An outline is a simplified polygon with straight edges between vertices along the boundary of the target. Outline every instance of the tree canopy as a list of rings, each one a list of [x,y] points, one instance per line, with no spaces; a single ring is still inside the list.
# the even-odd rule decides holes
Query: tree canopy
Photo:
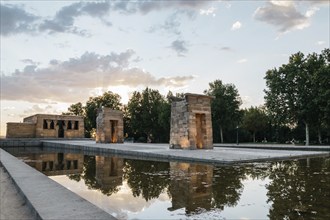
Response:
[[[299,52],[290,56],[288,64],[283,64],[281,67],[272,69],[267,71],[265,76],[267,89],[265,91],[265,102],[274,123],[278,125],[287,125],[293,127],[300,121],[304,123],[305,127],[306,139],[305,138],[306,145],[309,145],[309,130],[312,126],[320,130],[321,126],[329,126],[329,109],[330,91],[329,80],[330,76],[329,65],[329,49],[325,49],[321,54],[312,53],[305,57],[303,53]]]
[[[212,114],[213,136],[216,140],[220,138],[221,143],[224,143],[223,130],[238,126],[241,118],[241,112],[239,108],[242,102],[237,89],[234,84],[223,84],[221,80],[216,80],[213,82],[209,83],[209,89],[204,91],[204,93],[210,96],[214,97],[211,104]]]
[[[252,133],[253,142],[256,142],[256,133],[264,131],[267,127],[268,123],[268,117],[266,113],[264,108],[260,107],[255,107],[251,106],[249,109],[245,109],[244,112],[242,122],[242,127],[248,131]]]

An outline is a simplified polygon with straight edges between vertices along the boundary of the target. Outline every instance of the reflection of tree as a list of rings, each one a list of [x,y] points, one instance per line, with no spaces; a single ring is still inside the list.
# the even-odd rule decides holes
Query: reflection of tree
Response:
[[[322,160],[318,158],[312,159],[294,161],[290,161],[278,163],[274,163],[270,170],[269,178],[273,181],[267,186],[268,192],[267,194],[269,199],[268,201],[273,203],[269,213],[269,219],[330,219],[330,205],[329,201],[330,195],[330,159]]]
[[[239,200],[243,189],[243,185],[240,181],[245,178],[245,172],[243,167],[233,166],[223,166],[221,167],[215,167],[213,171],[213,196],[214,202],[213,207],[222,209],[223,211],[224,206],[235,206]]]
[[[124,177],[127,181],[127,182],[133,193],[133,196],[136,197],[142,195],[145,200],[147,201],[154,198],[158,198],[161,193],[168,187],[169,183],[169,179],[168,175],[169,171],[169,163],[137,160],[125,160]]]
[[[66,176],[68,176],[70,180],[76,180],[74,181],[79,182],[81,179],[81,173],[77,174],[71,174]]]

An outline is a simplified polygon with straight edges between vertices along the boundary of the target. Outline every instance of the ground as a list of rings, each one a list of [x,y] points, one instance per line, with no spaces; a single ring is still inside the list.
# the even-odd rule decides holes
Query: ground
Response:
[[[1,164],[0,166],[0,199],[1,197],[0,204],[0,219],[3,220],[17,220],[34,219],[34,218],[29,208],[25,203],[25,202],[22,197],[18,192],[11,180],[9,176],[5,171]]]

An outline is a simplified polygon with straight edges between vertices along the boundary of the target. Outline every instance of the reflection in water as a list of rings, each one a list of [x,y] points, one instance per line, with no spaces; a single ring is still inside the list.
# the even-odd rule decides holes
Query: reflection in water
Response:
[[[127,159],[111,156],[91,156],[79,154],[63,153],[34,152],[30,153],[14,151],[14,154],[25,160],[30,165],[47,175],[67,175],[72,182],[63,184],[69,184],[71,189],[75,183],[84,182],[88,189],[100,192],[100,196],[104,196],[110,200],[99,205],[97,200],[89,200],[107,211],[117,204],[120,195],[127,195],[120,200],[129,198],[126,193],[130,193],[129,201],[120,203],[120,207],[113,208],[111,212],[117,212],[117,217],[128,218],[182,218],[182,216],[196,218],[201,214],[205,214],[202,218],[255,218],[252,214],[248,216],[241,214],[246,208],[242,199],[249,198],[250,213],[263,211],[261,218],[278,219],[330,219],[330,204],[328,200],[330,196],[330,158],[313,158],[301,160],[248,164],[240,166],[218,166],[172,162],[161,162]],[[76,188],[74,191],[82,196],[86,196],[86,192],[80,192]],[[225,216],[219,216],[219,212],[225,214]],[[128,209],[130,205],[136,207]],[[138,210],[136,206],[143,207]],[[263,196],[257,195],[264,192]]]
[[[242,181],[246,178],[245,171],[244,167],[234,166],[228,166],[224,167],[214,167],[213,190],[213,207],[223,210],[225,206],[231,207],[237,205],[241,195],[244,187]]]
[[[171,176],[171,180],[170,184],[169,191],[172,197],[172,207],[168,208],[171,211],[182,208],[185,208],[186,213],[188,214],[202,208],[206,210],[211,210],[212,194],[212,188],[213,166],[196,164],[192,164],[175,162],[170,162]]]
[[[97,184],[102,187],[100,187],[102,192],[105,194],[110,195],[113,193],[118,192],[118,187],[122,185],[122,179],[123,173],[124,161],[122,158],[114,157],[95,156],[96,164],[96,172],[95,177]]]
[[[61,175],[67,175],[72,174],[81,173],[83,169],[83,155],[79,154],[65,153],[34,153],[32,154],[21,155],[21,156],[27,164],[48,176]]]
[[[160,194],[164,192],[164,191],[168,186],[170,181],[168,177],[169,169],[169,163],[148,161],[136,160],[125,160],[124,175],[124,179],[127,180],[127,184],[131,189],[134,197],[142,196],[147,201],[154,198],[158,198]]]
[[[273,164],[269,168],[269,177],[272,181],[267,187],[268,191],[267,195],[269,199],[273,204],[268,217],[272,219],[319,219],[322,217],[330,219],[330,205],[329,201],[330,195],[330,158],[321,160],[319,159],[311,159],[295,161],[287,161]]]

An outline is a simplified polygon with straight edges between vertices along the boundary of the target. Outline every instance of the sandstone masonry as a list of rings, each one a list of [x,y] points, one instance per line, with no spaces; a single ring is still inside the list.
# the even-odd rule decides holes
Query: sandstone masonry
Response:
[[[123,115],[122,111],[118,110],[113,110],[109,108],[103,107],[99,110],[98,115],[96,121],[96,143],[123,143],[124,137]]]
[[[183,99],[174,98],[171,107],[171,119],[170,142],[170,148],[181,149],[213,149],[212,121],[211,116],[211,101],[212,97],[204,95],[195,94],[187,93]]]
[[[23,119],[23,123],[19,123],[11,122],[7,123],[7,128],[6,137],[9,138],[84,138],[84,123],[83,116],[62,115],[40,114],[36,114]]]

